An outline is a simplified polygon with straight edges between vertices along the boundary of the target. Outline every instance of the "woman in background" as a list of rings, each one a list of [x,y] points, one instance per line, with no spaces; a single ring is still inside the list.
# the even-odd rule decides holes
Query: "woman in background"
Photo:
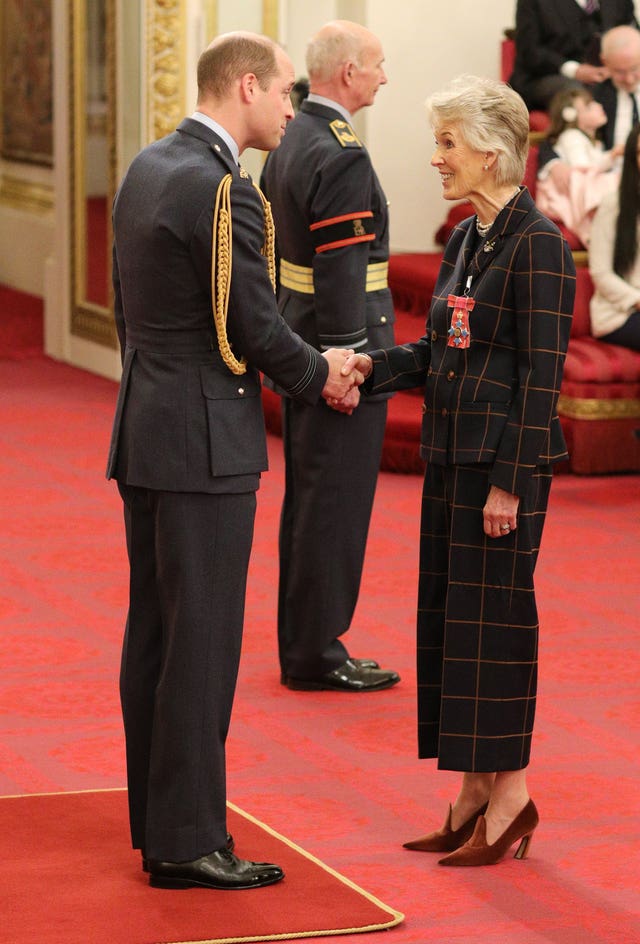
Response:
[[[593,336],[603,341],[640,351],[640,257],[639,244],[640,222],[640,125],[634,125],[626,140],[622,172],[619,189],[604,198],[593,221],[589,254],[589,267],[595,290],[590,303],[591,327]]]
[[[503,83],[465,75],[426,103],[437,146],[430,163],[439,172],[445,200],[470,200],[476,213],[456,227],[446,246],[424,336],[414,343],[348,357],[345,366],[356,367],[367,377],[362,392],[375,393],[425,386],[420,453],[427,463],[423,490],[417,644],[419,757],[437,758],[439,768],[463,772],[460,790],[441,829],[406,844],[409,849],[441,853],[440,865],[477,866],[498,862],[518,840],[517,857],[524,858],[539,817],[526,785],[536,700],[538,623],[533,580],[554,463],[568,457],[556,410],[576,286],[572,256],[557,227],[539,213],[522,181],[528,148],[529,116],[521,97]]]

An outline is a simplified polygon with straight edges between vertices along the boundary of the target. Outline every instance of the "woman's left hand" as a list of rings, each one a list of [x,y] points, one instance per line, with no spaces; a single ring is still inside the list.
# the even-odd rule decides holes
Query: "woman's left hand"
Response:
[[[517,527],[517,512],[519,504],[519,497],[494,485],[490,489],[483,511],[484,532],[487,536],[495,538],[504,537]]]

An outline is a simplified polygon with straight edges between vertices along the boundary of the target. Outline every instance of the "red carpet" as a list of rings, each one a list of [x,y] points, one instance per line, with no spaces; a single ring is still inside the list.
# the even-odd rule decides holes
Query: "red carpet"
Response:
[[[403,918],[236,808],[229,811],[228,825],[234,836],[242,837],[236,847],[240,855],[244,845],[266,861],[277,861],[285,870],[285,879],[277,885],[247,893],[192,889],[183,893],[150,888],[140,865],[140,857],[127,848],[127,812],[126,791],[113,791],[0,798],[0,834],[11,837],[10,851],[3,858],[4,872],[0,894],[3,918],[2,940],[29,944],[144,944],[175,941],[185,942],[262,941],[377,930],[394,925]]]
[[[349,643],[355,656],[374,656],[403,675],[398,687],[368,696],[291,692],[279,685],[275,639],[277,523],[284,482],[280,440],[269,440],[271,471],[262,478],[249,583],[244,650],[228,750],[229,799],[405,915],[405,922],[386,933],[361,934],[361,944],[566,944],[638,944],[640,940],[640,722],[638,566],[640,555],[640,476],[578,477],[569,474],[555,478],[537,575],[541,631],[540,695],[529,783],[542,818],[526,863],[509,859],[490,869],[450,870],[439,868],[434,857],[404,851],[401,842],[440,825],[459,778],[416,759],[414,642],[421,477],[381,473],[375,502],[361,594]],[[123,787],[123,743],[116,683],[127,581],[120,503],[114,486],[102,478],[117,385],[44,358],[0,362],[0,476],[0,794],[33,793]],[[12,849],[12,830],[0,833],[0,857],[6,864]],[[42,861],[34,898],[46,886],[47,862]],[[122,856],[132,856],[122,836]]]
[[[43,348],[43,300],[36,296],[18,292],[0,284],[0,359],[10,358],[15,359],[41,355]]]

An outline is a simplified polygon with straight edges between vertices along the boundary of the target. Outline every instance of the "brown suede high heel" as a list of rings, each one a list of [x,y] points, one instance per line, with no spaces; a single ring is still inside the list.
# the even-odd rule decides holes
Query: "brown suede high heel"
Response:
[[[486,803],[456,830],[451,830],[452,808],[450,804],[447,819],[444,826],[439,830],[426,835],[415,840],[404,843],[402,847],[414,851],[437,852],[451,852],[465,843],[471,836],[479,816],[485,813],[488,805]]]
[[[441,860],[437,863],[444,866],[478,866],[494,864],[501,860],[516,841],[521,840],[514,857],[518,859],[525,859],[528,853],[532,834],[539,821],[538,811],[530,799],[523,809],[497,840],[489,846],[486,841],[486,821],[484,815],[478,818],[473,835],[465,844]]]

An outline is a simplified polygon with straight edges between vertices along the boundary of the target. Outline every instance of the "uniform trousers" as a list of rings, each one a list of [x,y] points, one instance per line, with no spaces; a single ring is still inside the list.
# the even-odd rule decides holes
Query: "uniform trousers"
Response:
[[[147,857],[169,861],[190,861],[226,844],[226,801],[225,746],[237,676],[244,614],[246,579],[255,518],[256,493],[210,494],[160,491],[118,484],[123,500],[130,573],[130,602],[122,654],[120,690],[125,731],[130,820],[133,847],[142,849]]]
[[[533,579],[544,523],[551,478],[550,466],[535,469],[526,495],[520,498],[516,529],[501,538],[484,536],[482,510],[488,497],[490,465],[440,466],[429,464],[425,476],[422,505],[417,643],[419,757],[437,757],[439,768],[459,771],[484,772],[523,769],[529,761],[536,700],[538,644],[538,620]]]
[[[285,455],[285,493],[281,517],[279,543],[280,566],[278,610],[279,655],[283,673],[300,679],[317,677],[342,665],[350,654],[338,637],[349,629],[358,597],[370,518],[381,457],[388,400],[362,401],[351,416],[335,412],[323,402],[313,407],[283,397],[283,436]]]

